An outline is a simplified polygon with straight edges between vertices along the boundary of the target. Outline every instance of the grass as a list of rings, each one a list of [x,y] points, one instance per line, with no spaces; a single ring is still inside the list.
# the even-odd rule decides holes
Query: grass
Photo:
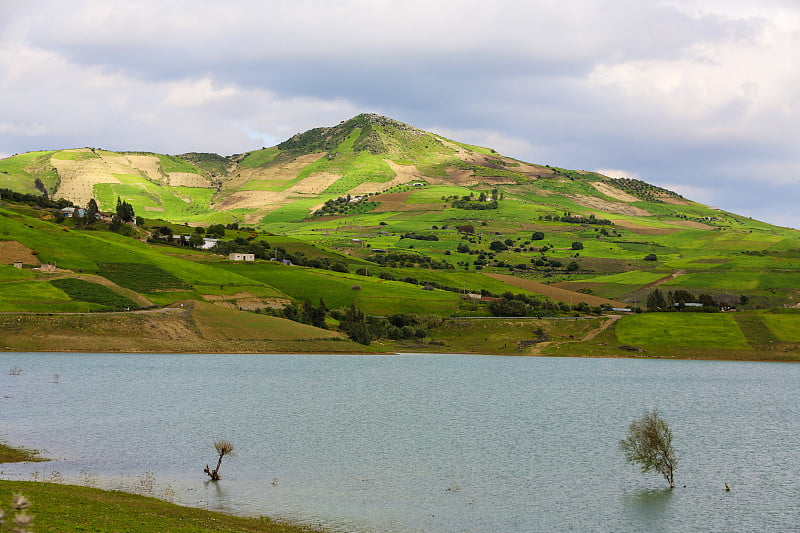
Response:
[[[261,167],[270,163],[281,153],[277,147],[270,147],[248,153],[248,154],[240,163],[242,167],[251,168]]]
[[[0,284],[0,309],[4,308],[4,304],[30,302],[66,302],[71,299],[63,290],[47,282],[38,280],[25,280],[21,281],[13,281]]]
[[[327,306],[332,309],[347,307],[354,304],[369,314],[385,315],[403,312],[444,315],[452,314],[458,308],[458,294],[442,291],[424,291],[420,286],[368,277],[320,270],[265,262],[250,265],[234,264],[221,265],[227,270],[270,284],[282,292],[301,302],[308,298],[315,304],[322,298]],[[354,291],[354,285],[361,288]]]
[[[248,532],[275,533],[297,533],[313,531],[306,528],[273,522],[268,517],[252,518],[239,517],[198,509],[179,506],[159,499],[115,491],[106,491],[94,488],[48,483],[16,481],[0,481],[0,506],[6,507],[14,494],[21,493],[32,503],[28,513],[35,516],[32,529],[40,533],[107,532],[126,532],[153,531],[177,533]]]
[[[235,339],[239,340],[256,339],[266,339],[283,341],[298,340],[338,339],[343,337],[339,333],[275,317],[242,312],[206,303],[197,302],[193,304],[192,314],[203,337],[209,340],[216,340]]]
[[[368,348],[343,338],[335,331],[320,329],[274,317],[249,313],[201,302],[184,301],[184,306],[155,312],[95,314],[0,314],[0,350],[18,352],[66,352],[77,351],[136,353],[143,352],[166,353],[272,353],[295,352],[348,353],[380,350],[376,347]]]
[[[649,313],[625,317],[620,320],[616,328],[617,337],[621,343],[636,346],[659,346],[663,347],[676,346],[696,348],[748,348],[747,340],[731,314],[683,313]]]
[[[779,313],[770,313],[764,312],[760,313],[760,317],[771,333],[781,342],[800,343],[800,312],[793,310]]]
[[[169,272],[151,264],[141,263],[99,263],[100,275],[121,286],[139,292],[183,291],[192,289],[190,285]]]
[[[0,160],[0,188],[7,188],[21,192],[39,194],[34,185],[35,178],[40,178],[49,192],[54,192],[58,186],[59,178],[57,174],[53,169],[49,159],[54,151],[38,151],[21,154]]]
[[[566,338],[570,336],[581,337],[598,326],[598,320],[562,320],[491,318],[473,319],[465,318],[447,320],[438,328],[432,331],[425,343],[410,343],[406,341],[399,342],[394,348],[403,351],[411,351],[469,353],[520,355],[528,353],[527,347],[521,344],[538,338],[539,327],[547,335],[554,339]]]
[[[31,462],[46,461],[47,459],[40,457],[37,451],[23,448],[16,448],[0,442],[0,463]],[[0,503],[0,508],[4,507],[5,502]]]
[[[73,300],[84,302],[96,303],[108,308],[117,310],[134,308],[138,306],[134,302],[127,298],[102,285],[75,278],[61,278],[50,281],[50,284],[63,291]]]

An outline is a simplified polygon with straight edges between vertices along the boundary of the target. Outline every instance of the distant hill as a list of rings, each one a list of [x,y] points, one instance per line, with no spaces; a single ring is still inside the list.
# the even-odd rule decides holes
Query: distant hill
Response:
[[[437,317],[505,315],[552,316],[606,312],[611,308],[696,311],[734,308],[756,313],[744,321],[720,320],[724,327],[741,329],[730,346],[770,346],[792,341],[793,318],[761,319],[760,310],[778,308],[789,313],[800,304],[800,233],[710,207],[640,180],[610,178],[597,173],[518,161],[489,149],[457,142],[379,115],[363,114],[331,127],[321,127],[300,133],[273,147],[228,156],[206,153],[173,155],[80,148],[25,153],[0,160],[0,189],[66,199],[85,207],[93,197],[103,211],[114,211],[118,199],[130,203],[144,225],[115,234],[107,220],[88,227],[59,213],[52,203],[6,199],[0,209],[0,312],[75,312],[125,309],[131,305],[169,306],[179,301],[199,301],[244,311],[299,306],[323,298],[328,309],[358,308],[369,315],[384,316],[407,313]],[[187,246],[196,227],[221,229],[221,243],[209,252]],[[47,275],[28,268],[53,263],[66,272],[56,275],[80,280],[53,284]],[[260,260],[248,265],[222,260],[230,250],[256,252]],[[623,320],[618,328],[632,339],[644,338],[626,327],[633,321]],[[414,337],[422,325],[393,326]],[[114,295],[83,283],[105,286]],[[125,279],[145,280],[125,287]],[[9,266],[19,260],[24,269]]]
[[[296,135],[275,147],[224,157],[216,154],[192,153],[172,156],[145,152],[113,152],[92,148],[23,153],[0,161],[0,187],[28,193],[38,192],[84,205],[94,197],[102,209],[112,210],[118,196],[132,204],[138,214],[183,222],[202,223],[237,220],[257,226],[267,214],[277,210],[294,212],[292,219],[301,221],[328,201],[343,196],[373,195],[395,190],[404,185],[414,183],[464,187],[532,184],[538,180],[577,180],[592,184],[590,188],[573,187],[574,191],[563,191],[580,206],[597,210],[630,215],[648,215],[647,210],[627,205],[641,200],[687,204],[674,193],[633,180],[615,180],[596,174],[525,163],[497,154],[494,150],[458,143],[382,116],[365,113],[333,127],[316,128]]]

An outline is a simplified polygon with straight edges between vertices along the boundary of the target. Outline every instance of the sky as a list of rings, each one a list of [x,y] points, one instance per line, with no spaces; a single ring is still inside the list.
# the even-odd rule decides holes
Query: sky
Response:
[[[271,146],[309,128],[334,125],[363,112],[378,113],[458,141],[485,146],[524,161],[636,178],[676,191],[690,199],[782,226],[800,227],[800,3],[795,0],[497,0],[229,0],[225,2],[200,0],[0,0],[0,157],[34,150],[85,147],[166,153],[211,152],[228,155]]]

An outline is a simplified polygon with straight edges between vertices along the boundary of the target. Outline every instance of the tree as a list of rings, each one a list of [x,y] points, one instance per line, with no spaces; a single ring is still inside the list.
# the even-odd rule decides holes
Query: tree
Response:
[[[96,222],[99,211],[98,205],[95,199],[91,198],[88,203],[86,209],[86,224],[91,225]]]
[[[197,233],[193,233],[190,237],[189,239],[189,243],[192,247],[197,248],[203,245],[205,241],[201,234]]]
[[[117,199],[116,211],[116,215],[124,222],[133,222],[135,219],[135,215],[133,207],[126,201],[122,201],[119,196]]]
[[[220,239],[225,237],[225,227],[221,224],[213,224],[208,227],[206,231],[206,236],[214,238],[220,238]]]
[[[658,311],[663,309],[667,306],[666,301],[663,295],[659,289],[655,289],[649,293],[646,302],[646,306],[648,310],[653,311]]]
[[[533,232],[531,236],[531,240],[542,240],[545,238],[545,234],[540,231],[536,231],[538,232]]]
[[[573,250],[582,250],[584,247],[582,243],[578,241],[576,241],[571,244],[572,251]]]
[[[225,440],[220,440],[215,442],[214,443],[214,447],[219,455],[217,464],[215,470],[210,470],[208,464],[203,471],[208,474],[213,482],[220,479],[219,471],[223,456],[232,453],[234,449],[233,444]]]
[[[672,434],[667,424],[659,415],[655,408],[653,411],[645,411],[642,417],[633,421],[629,427],[628,438],[620,441],[619,446],[625,455],[626,460],[631,464],[638,463],[643,473],[653,470],[663,475],[669,484],[670,488],[674,488],[674,471],[678,463],[678,459],[672,445]]]

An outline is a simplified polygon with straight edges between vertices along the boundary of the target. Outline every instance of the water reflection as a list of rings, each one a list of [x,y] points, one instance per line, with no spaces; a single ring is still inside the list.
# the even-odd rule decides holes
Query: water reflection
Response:
[[[623,494],[623,506],[630,519],[638,523],[661,522],[667,513],[670,507],[675,489],[664,488],[662,489],[644,489],[629,493]]]

